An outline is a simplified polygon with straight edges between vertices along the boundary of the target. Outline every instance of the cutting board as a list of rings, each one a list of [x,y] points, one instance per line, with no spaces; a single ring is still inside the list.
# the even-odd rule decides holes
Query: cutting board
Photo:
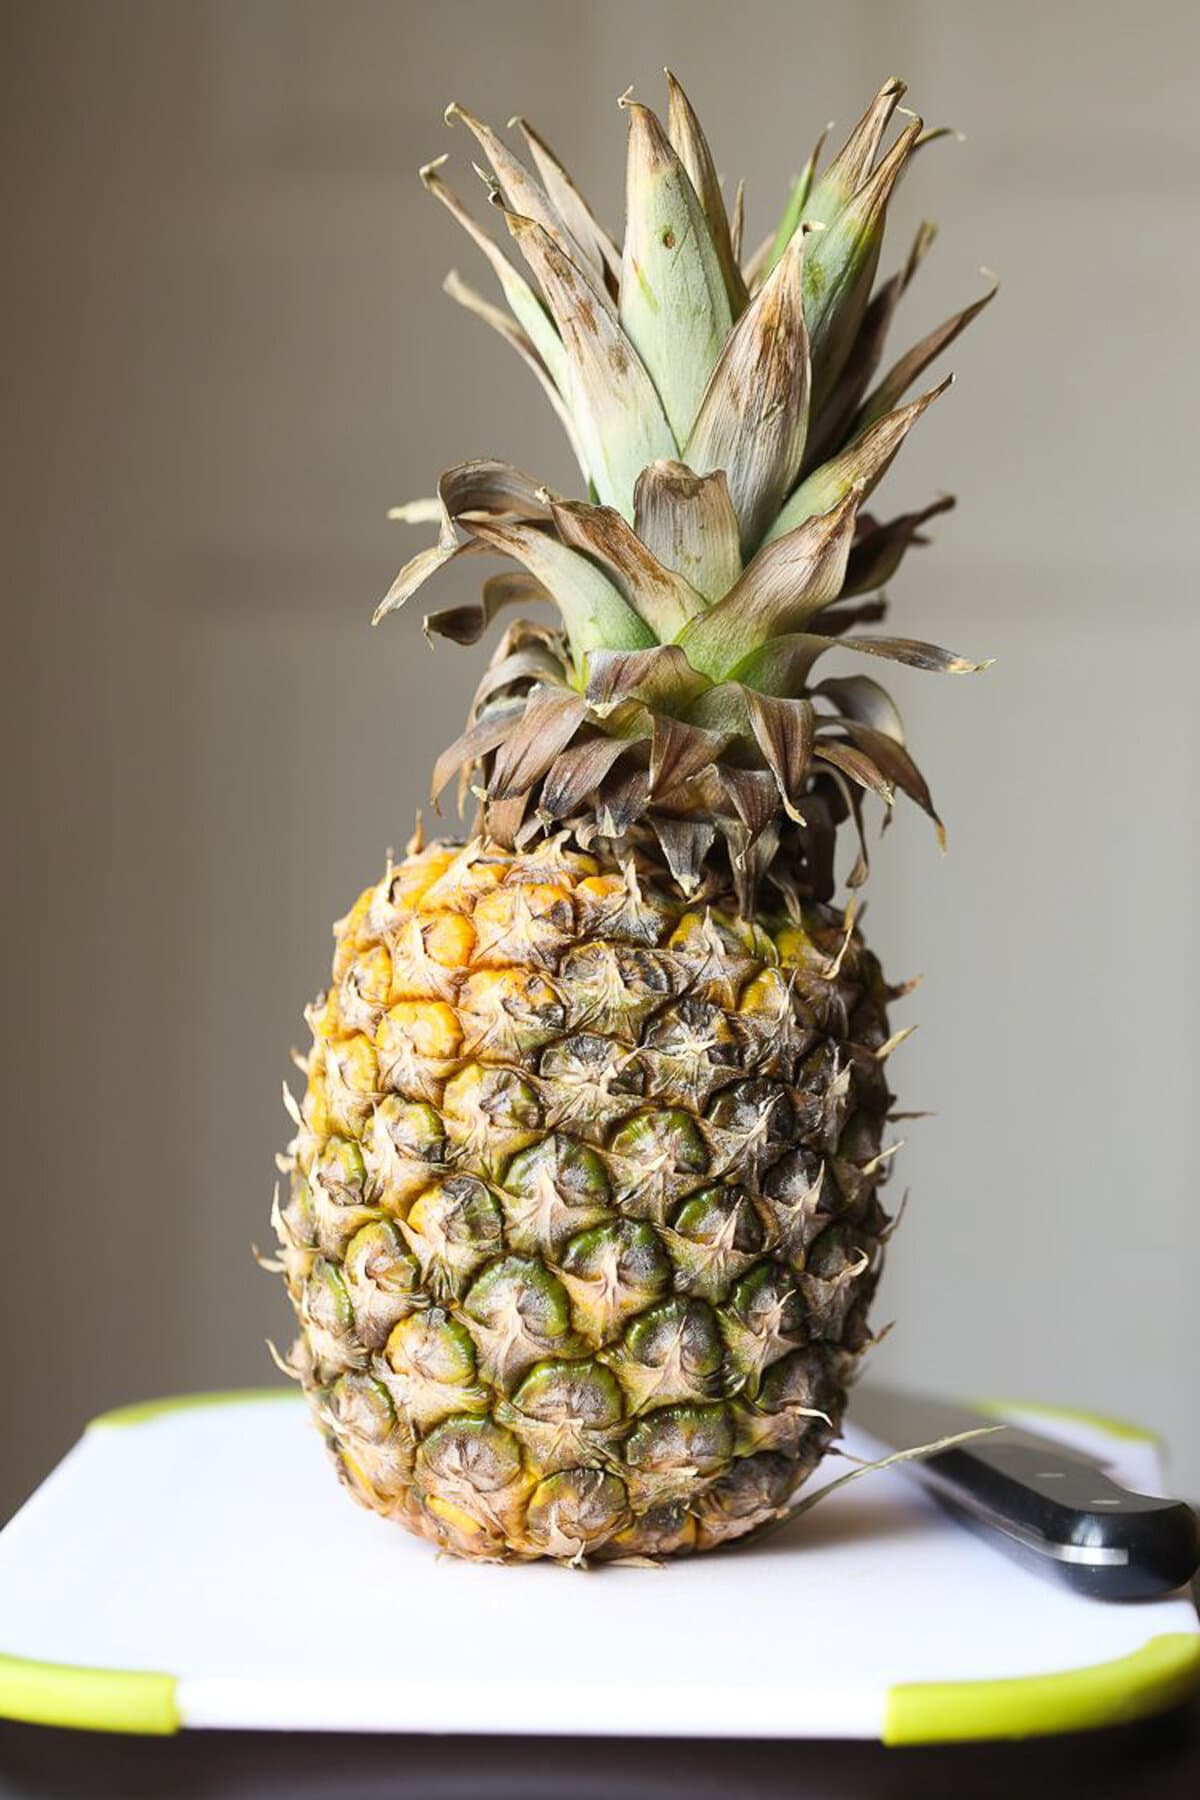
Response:
[[[145,1733],[197,1728],[536,1734],[878,1738],[891,1743],[1025,1735],[1115,1723],[1168,1707],[1200,1686],[1200,1624],[1186,1595],[1125,1606],[1086,1599],[1025,1570],[950,1520],[912,1480],[893,1470],[870,1473],[762,1542],[657,1568],[483,1567],[453,1560],[354,1505],[338,1487],[305,1409],[292,1393],[272,1391],[150,1403],[101,1417],[0,1535],[0,1717]],[[1119,1480],[1147,1492],[1164,1491],[1155,1441],[1097,1420],[1008,1408],[1043,1432],[1103,1453]],[[818,1484],[848,1466],[831,1458],[813,1480]]]

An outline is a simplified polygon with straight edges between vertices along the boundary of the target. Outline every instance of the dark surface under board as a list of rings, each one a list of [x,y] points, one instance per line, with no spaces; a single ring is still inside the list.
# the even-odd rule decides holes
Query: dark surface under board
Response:
[[[1200,1793],[1200,1706],[1199,1702],[1159,1718],[1121,1729],[1018,1743],[888,1749],[874,1743],[404,1737],[197,1732],[161,1739],[130,1738],[0,1723],[0,1795],[5,1800],[416,1800],[901,1800],[1014,1800],[1051,1800],[1074,1792],[1093,1800],[1195,1800]]]

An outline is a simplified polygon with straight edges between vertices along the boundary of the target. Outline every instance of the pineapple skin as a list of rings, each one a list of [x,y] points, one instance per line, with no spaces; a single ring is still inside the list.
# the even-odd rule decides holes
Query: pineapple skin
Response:
[[[332,985],[306,1013],[314,1037],[273,1221],[300,1331],[289,1357],[341,1478],[358,1501],[458,1555],[481,1560],[652,1558],[716,1547],[771,1521],[836,1438],[856,1360],[871,1340],[866,1320],[889,1223],[877,1191],[885,1175],[887,994],[876,958],[829,905],[805,904],[801,920],[740,921],[734,909],[686,903],[659,870],[617,866],[554,841],[520,854],[481,843],[430,845],[389,869],[337,926]]]

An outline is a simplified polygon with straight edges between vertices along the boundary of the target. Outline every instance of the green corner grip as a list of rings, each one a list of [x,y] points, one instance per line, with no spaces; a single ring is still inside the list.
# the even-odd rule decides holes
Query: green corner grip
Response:
[[[150,1735],[170,1735],[178,1731],[181,1723],[176,1704],[176,1677],[164,1673],[105,1669],[41,1662],[0,1654],[0,1717],[24,1723],[67,1728]]]
[[[294,1400],[299,1399],[299,1391],[293,1387],[268,1387],[204,1392],[151,1399],[118,1407],[93,1418],[86,1427],[88,1431],[138,1425],[177,1412],[263,1401]]]
[[[1100,1432],[1115,1440],[1158,1445],[1162,1441],[1157,1434],[1130,1421],[1095,1412],[1021,1400],[989,1398],[974,1398],[970,1403],[977,1410],[990,1416],[1008,1416],[1016,1412],[1045,1419],[1049,1423],[1057,1422],[1078,1424]]]
[[[1186,1702],[1200,1689],[1200,1634],[1174,1633],[1156,1636],[1128,1656],[1068,1671],[1008,1679],[900,1684],[888,1691],[882,1738],[890,1746],[956,1741],[1013,1738],[1073,1732],[1129,1723]]]

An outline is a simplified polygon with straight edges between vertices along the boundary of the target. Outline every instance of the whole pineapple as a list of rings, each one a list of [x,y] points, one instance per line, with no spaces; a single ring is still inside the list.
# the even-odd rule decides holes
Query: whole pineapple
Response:
[[[495,174],[491,192],[534,280],[520,275],[430,166],[423,179],[486,250],[512,317],[450,277],[449,290],[496,327],[534,369],[567,427],[591,498],[568,501],[504,463],[472,462],[444,474],[437,499],[398,512],[440,522],[439,540],[405,567],[376,616],[396,608],[445,562],[481,551],[506,554],[518,567],[485,582],[480,602],[431,615],[427,630],[470,644],[506,604],[551,599],[560,623],[510,626],[478,691],[465,734],[436,763],[435,797],[458,770],[481,804],[472,841],[413,846],[339,923],[332,985],[308,1012],[314,1038],[274,1222],[301,1333],[290,1356],[342,1477],[358,1499],[460,1555],[486,1559],[654,1557],[720,1545],[776,1518],[837,1435],[886,1239],[888,989],[848,910],[832,906],[837,828],[856,827],[852,890],[867,876],[861,799],[903,791],[937,819],[887,693],[863,673],[816,681],[813,665],[832,646],[945,672],[978,667],[930,644],[855,632],[884,611],[875,594],[943,501],[884,522],[862,509],[909,429],[942,387],[901,404],[914,380],[991,296],[953,316],[876,380],[889,321],[933,234],[923,227],[904,266],[872,293],[890,191],[923,135],[914,119],[879,153],[903,86],[888,81],[823,175],[815,151],[771,240],[742,268],[740,197],[731,223],[697,117],[672,78],[667,126],[630,101],[626,235],[618,250],[543,140],[521,123],[536,176],[485,126],[458,108]]]

